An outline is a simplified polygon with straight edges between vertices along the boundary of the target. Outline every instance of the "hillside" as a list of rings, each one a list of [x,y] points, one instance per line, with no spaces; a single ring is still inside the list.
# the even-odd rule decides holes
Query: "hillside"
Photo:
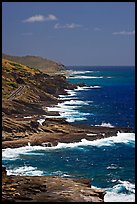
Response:
[[[3,101],[2,108],[3,112],[7,114],[31,112],[39,112],[44,111],[39,107],[43,104],[48,105],[52,103],[56,103],[58,95],[59,94],[64,93],[64,88],[66,88],[69,86],[73,86],[66,81],[64,76],[63,75],[59,75],[51,76],[44,73],[39,70],[40,69],[35,68],[31,68],[27,66],[4,59],[2,59],[2,103]]]
[[[63,64],[55,62],[55,61],[50,60],[37,56],[14,56],[8,55],[3,53],[2,56],[3,59],[5,59],[13,61],[18,63],[23,64],[32,68],[37,68],[44,72],[44,73],[53,74],[57,72],[64,71],[65,71],[65,66]]]

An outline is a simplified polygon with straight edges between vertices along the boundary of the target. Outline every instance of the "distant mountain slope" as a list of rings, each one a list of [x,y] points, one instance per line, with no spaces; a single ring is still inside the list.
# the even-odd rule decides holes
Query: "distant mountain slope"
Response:
[[[30,67],[37,68],[44,72],[49,74],[53,74],[57,72],[64,71],[65,71],[65,67],[64,65],[51,60],[46,59],[38,56],[21,56],[23,57],[18,56],[14,56],[8,55],[3,53],[2,56],[3,59],[5,59],[13,61],[18,63],[23,64]]]

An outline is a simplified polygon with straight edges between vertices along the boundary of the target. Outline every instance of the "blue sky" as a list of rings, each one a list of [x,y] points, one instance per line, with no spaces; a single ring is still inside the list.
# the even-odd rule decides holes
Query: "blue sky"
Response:
[[[135,65],[135,2],[2,2],[2,50],[4,53],[18,56],[31,55],[39,56],[57,61],[62,63],[65,65],[101,65],[105,66],[110,65]]]

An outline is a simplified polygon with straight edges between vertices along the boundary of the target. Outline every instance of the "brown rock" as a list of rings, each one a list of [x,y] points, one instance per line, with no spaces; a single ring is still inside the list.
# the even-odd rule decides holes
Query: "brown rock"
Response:
[[[3,180],[2,187],[3,187],[2,196],[3,201],[7,201],[22,202],[22,201],[29,202],[103,202],[104,198],[105,191],[97,189],[92,189],[89,185],[89,181],[84,179],[65,178],[54,176],[30,176],[32,177],[26,176],[7,176],[7,180]],[[10,179],[10,184],[9,182]],[[13,189],[14,186],[14,191]]]

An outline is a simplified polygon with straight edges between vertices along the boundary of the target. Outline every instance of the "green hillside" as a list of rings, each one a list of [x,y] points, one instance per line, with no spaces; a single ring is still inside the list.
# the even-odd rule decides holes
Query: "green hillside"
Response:
[[[44,72],[49,74],[53,74],[57,72],[63,71],[65,70],[65,66],[63,64],[55,62],[55,61],[50,60],[37,56],[21,56],[23,57],[17,56],[13,56],[5,54],[2,54],[2,58],[5,59],[13,61],[18,63],[23,64],[30,67],[37,68]]]

